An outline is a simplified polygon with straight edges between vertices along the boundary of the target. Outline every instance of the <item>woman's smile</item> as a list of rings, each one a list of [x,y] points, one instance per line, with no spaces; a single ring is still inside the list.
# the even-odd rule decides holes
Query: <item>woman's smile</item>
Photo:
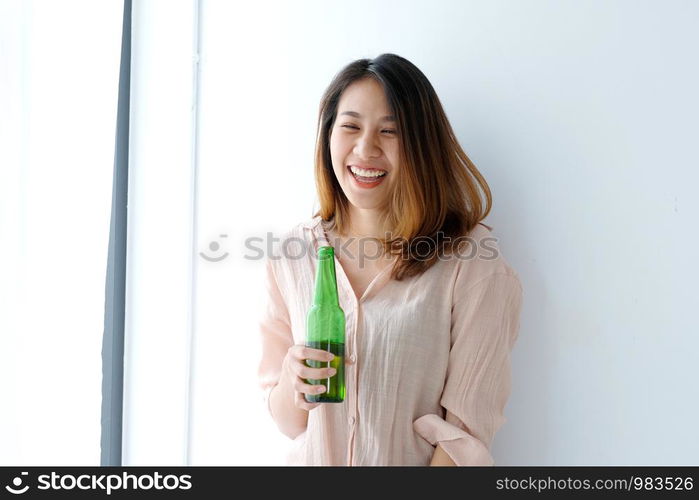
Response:
[[[370,174],[366,176],[358,175],[358,171],[359,172],[367,174],[367,171],[363,171],[352,166],[348,166],[347,169],[351,177],[353,178],[356,185],[361,188],[367,189],[373,188],[379,186],[387,176],[389,174],[386,172],[379,175],[373,174],[375,175]]]

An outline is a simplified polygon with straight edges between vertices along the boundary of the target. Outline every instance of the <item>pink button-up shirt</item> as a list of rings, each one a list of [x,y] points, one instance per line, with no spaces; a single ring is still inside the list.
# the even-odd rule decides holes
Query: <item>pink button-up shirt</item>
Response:
[[[337,257],[335,262],[340,306],[346,314],[346,355],[355,362],[345,366],[346,396],[344,403],[322,404],[309,412],[307,430],[297,437],[287,459],[288,464],[309,465],[429,465],[437,443],[459,465],[494,465],[489,446],[496,431],[505,421],[503,411],[510,393],[510,353],[518,334],[523,294],[518,274],[505,261],[493,236],[485,226],[478,224],[468,236],[477,244],[456,256],[440,260],[421,275],[397,281],[390,278],[391,265],[381,270],[358,300]],[[282,361],[290,345],[305,343],[306,316],[313,300],[318,246],[328,245],[319,215],[305,223],[299,224],[282,237],[272,256],[266,259],[267,304],[260,322],[262,357],[259,367],[259,381],[267,396],[280,377]]]

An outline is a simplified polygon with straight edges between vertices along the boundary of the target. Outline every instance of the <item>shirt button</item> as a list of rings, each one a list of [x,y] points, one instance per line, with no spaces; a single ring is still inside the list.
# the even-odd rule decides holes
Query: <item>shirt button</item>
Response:
[[[350,415],[349,420],[350,425],[354,425],[355,421],[355,417]]]
[[[351,363],[355,363],[356,359],[356,357],[354,353],[353,353],[349,356],[349,360]]]

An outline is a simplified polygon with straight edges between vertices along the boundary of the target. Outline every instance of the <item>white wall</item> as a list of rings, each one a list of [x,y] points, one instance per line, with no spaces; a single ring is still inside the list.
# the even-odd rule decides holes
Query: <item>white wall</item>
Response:
[[[513,392],[506,413],[508,421],[496,437],[493,449],[497,464],[696,464],[699,460],[699,406],[695,384],[699,376],[699,327],[692,313],[699,309],[696,219],[699,172],[696,152],[699,75],[696,63],[698,3],[682,1],[409,1],[297,2],[269,1],[240,4],[211,0],[203,2],[202,33],[198,245],[203,252],[215,240],[231,255],[219,263],[199,261],[192,396],[191,463],[268,463],[277,460],[279,439],[258,404],[255,374],[258,342],[254,311],[261,303],[261,261],[245,261],[244,238],[283,230],[310,216],[315,206],[312,166],[317,107],[322,92],[339,68],[354,59],[392,51],[413,61],[432,81],[463,146],[493,189],[494,207],[489,219],[507,259],[520,274],[526,294],[521,333],[513,357]]]

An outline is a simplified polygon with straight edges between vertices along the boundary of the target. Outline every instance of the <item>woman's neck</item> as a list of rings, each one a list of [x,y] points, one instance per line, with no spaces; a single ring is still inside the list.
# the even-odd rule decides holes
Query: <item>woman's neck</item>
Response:
[[[353,207],[350,212],[350,217],[349,226],[347,229],[348,236],[358,238],[376,238],[383,241],[389,229],[382,224],[381,212],[374,209],[359,209]]]

